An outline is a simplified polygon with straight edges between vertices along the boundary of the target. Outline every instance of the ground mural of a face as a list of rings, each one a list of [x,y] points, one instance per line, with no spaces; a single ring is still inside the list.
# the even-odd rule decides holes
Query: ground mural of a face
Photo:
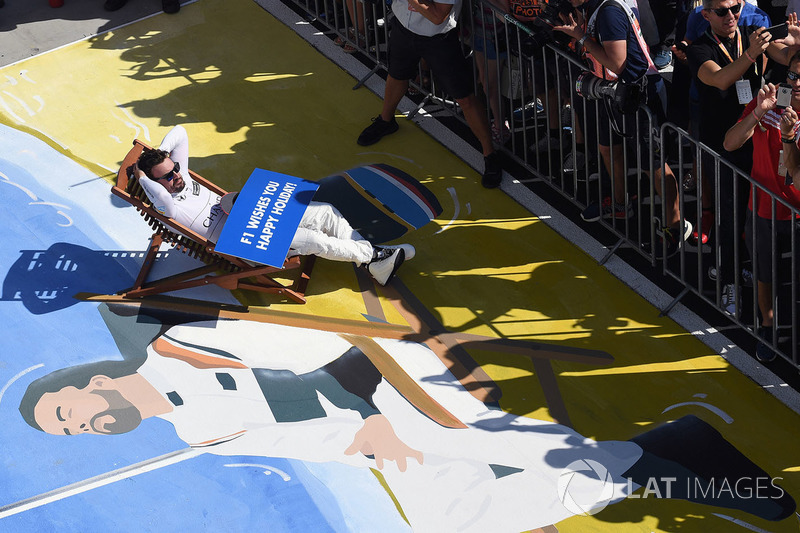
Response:
[[[56,392],[43,394],[34,410],[34,417],[39,425],[45,432],[56,435],[97,434],[118,434],[130,431],[138,427],[142,419],[139,410],[123,397],[121,393],[108,385],[112,380],[103,376],[95,376],[86,388],[66,387]]]

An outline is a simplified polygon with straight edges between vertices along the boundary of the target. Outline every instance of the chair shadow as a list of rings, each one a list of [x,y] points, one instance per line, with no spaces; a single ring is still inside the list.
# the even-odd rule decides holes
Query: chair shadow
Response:
[[[20,250],[20,256],[10,268],[3,282],[1,301],[20,301],[31,314],[44,314],[64,309],[79,302],[73,296],[80,292],[112,294],[132,283],[133,279],[130,273],[138,269],[143,252],[120,251],[96,251],[82,246],[64,242],[52,244],[47,250]]]

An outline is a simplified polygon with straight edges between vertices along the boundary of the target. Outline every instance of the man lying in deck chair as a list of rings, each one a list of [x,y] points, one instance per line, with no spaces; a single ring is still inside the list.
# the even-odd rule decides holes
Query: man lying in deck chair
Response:
[[[143,151],[134,169],[141,184],[156,210],[197,232],[211,241],[216,242],[227,217],[220,205],[220,197],[192,179],[188,172],[188,136],[183,126],[175,126],[165,137],[158,149]],[[291,244],[290,255],[314,255],[334,261],[349,261],[365,267],[379,284],[384,285],[388,283],[404,260],[414,258],[415,248],[408,244],[393,246],[374,246],[351,227],[349,223],[334,206],[328,203],[311,201],[305,212]]]

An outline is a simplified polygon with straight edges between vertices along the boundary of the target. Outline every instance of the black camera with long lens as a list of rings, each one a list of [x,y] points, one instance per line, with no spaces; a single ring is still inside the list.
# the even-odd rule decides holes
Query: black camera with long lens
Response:
[[[570,37],[561,32],[553,32],[553,26],[563,25],[564,23],[560,16],[562,14],[566,15],[573,13],[574,9],[569,0],[547,0],[540,13],[532,22],[531,29],[533,33],[526,38],[522,44],[522,52],[529,57],[549,43],[564,45],[569,43]]]
[[[575,85],[576,92],[581,96],[589,100],[607,99],[615,110],[625,114],[635,113],[642,102],[643,96],[643,85],[625,83],[618,80],[612,81],[602,79],[596,76],[591,72],[585,71],[577,77]]]

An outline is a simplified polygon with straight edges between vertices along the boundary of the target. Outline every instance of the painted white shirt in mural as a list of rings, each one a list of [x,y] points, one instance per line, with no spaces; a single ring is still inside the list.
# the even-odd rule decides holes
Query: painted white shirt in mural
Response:
[[[641,448],[633,442],[595,442],[562,425],[489,409],[465,390],[431,350],[415,342],[375,339],[429,395],[468,426],[465,430],[444,428],[421,413],[383,379],[372,397],[378,409],[388,419],[402,442],[424,454],[423,465],[410,458],[407,472],[400,472],[394,463],[385,463],[382,473],[415,531],[499,531],[520,531],[556,523],[572,515],[560,501],[557,485],[564,468],[577,460],[595,460],[614,477],[614,498],[624,498],[626,483],[620,476],[641,457]],[[151,346],[140,373],[165,395],[174,390],[184,403],[163,418],[173,423],[180,438],[192,446],[208,446],[207,452],[222,455],[258,455],[316,462],[334,461],[360,467],[376,467],[373,459],[357,454],[350,456],[343,454],[364,422],[358,412],[338,408],[319,395],[327,416],[299,422],[276,422],[250,369],[224,369],[236,379],[237,391],[222,391],[215,373],[221,369],[197,369],[184,362],[159,356]],[[220,321],[173,327],[165,334],[175,342],[191,344],[193,349],[212,354],[219,349],[235,355],[246,367],[293,371],[297,375],[316,370],[345,353],[352,346],[334,333],[284,326],[241,321]],[[580,480],[584,493],[599,493],[598,481],[587,478]],[[498,470],[511,474],[497,476]]]

